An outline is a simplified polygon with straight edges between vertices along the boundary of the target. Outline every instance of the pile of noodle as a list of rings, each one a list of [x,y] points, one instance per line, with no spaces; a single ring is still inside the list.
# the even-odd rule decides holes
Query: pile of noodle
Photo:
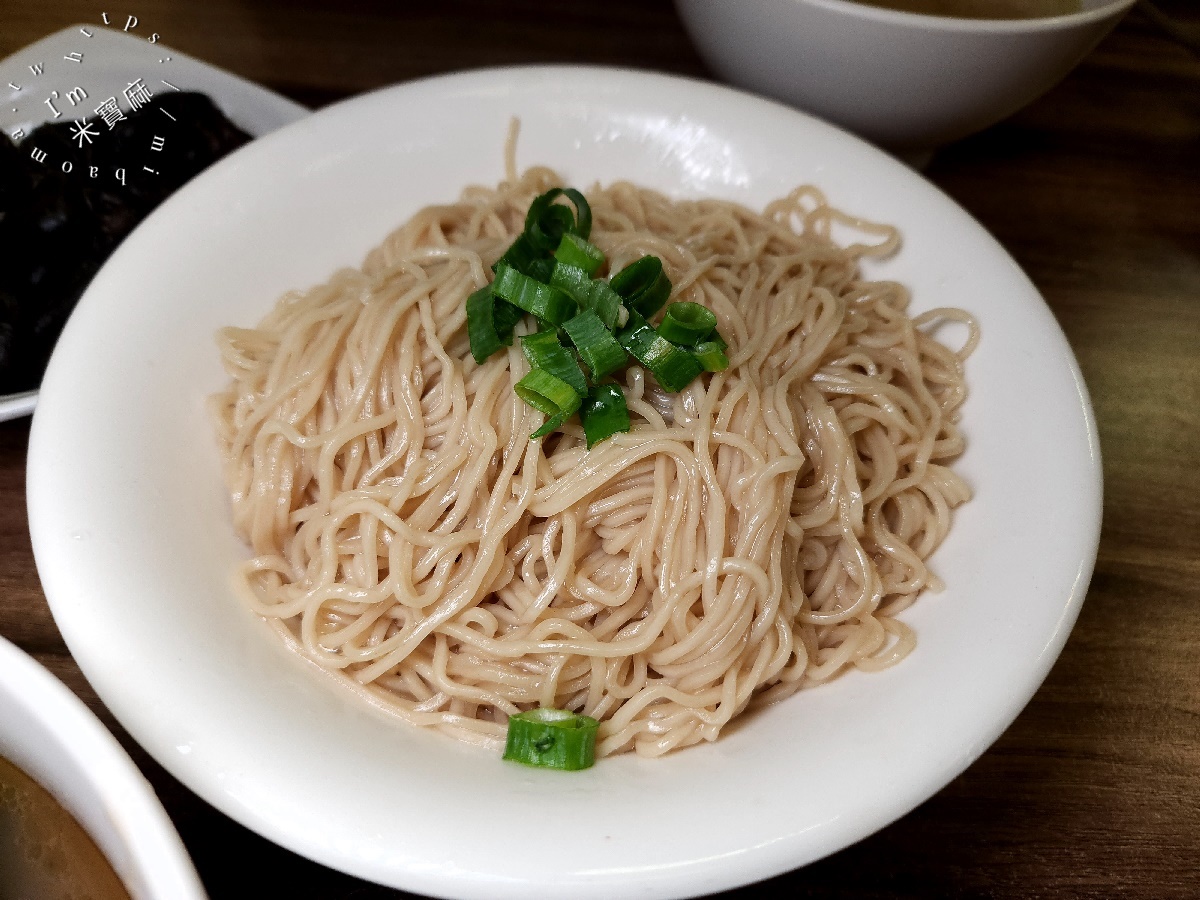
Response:
[[[910,318],[907,292],[900,284],[860,280],[859,259],[892,253],[899,241],[895,230],[848,219],[807,186],[755,213],[722,200],[675,201],[625,182],[587,191],[595,219],[592,238],[616,270],[645,253],[660,256],[674,286],[672,300],[693,300],[715,311],[731,365],[672,396],[635,363],[621,374],[634,426],[586,451],[577,418],[544,440],[529,440],[544,418],[514,395],[513,384],[529,370],[518,344],[478,366],[471,356],[465,327],[465,297],[489,281],[489,267],[519,233],[531,199],[561,180],[544,167],[517,176],[510,157],[508,178],[497,189],[471,188],[454,204],[423,209],[369,254],[361,270],[345,268],[320,287],[287,294],[256,328],[226,328],[218,339],[231,384],[213,400],[235,523],[254,551],[237,576],[250,602],[298,651],[406,720],[476,742],[501,743],[509,714],[539,705],[583,712],[600,720],[597,756],[632,750],[649,756],[717,737],[723,726],[751,704],[781,698],[853,667],[871,671],[897,663],[915,644],[912,630],[895,617],[937,579],[923,563],[948,533],[952,508],[970,497],[966,484],[945,465],[964,448],[955,420],[965,396],[963,362],[977,340],[976,326],[962,311],[941,309]],[[946,318],[967,323],[971,336],[959,352],[939,344],[926,331]],[[835,223],[852,224],[871,240],[840,249],[829,237]]]

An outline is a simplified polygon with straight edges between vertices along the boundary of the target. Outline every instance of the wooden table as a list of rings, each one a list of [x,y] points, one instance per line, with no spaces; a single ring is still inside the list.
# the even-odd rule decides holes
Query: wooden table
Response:
[[[727,896],[766,896],[770,887],[805,897],[1200,897],[1200,398],[1200,59],[1135,12],[1063,83],[1010,121],[940,151],[925,173],[996,235],[1040,288],[1072,343],[1092,394],[1104,454],[1105,514],[1097,567],[1082,615],[1060,659],[1038,694],[1002,738],[968,771],[911,814],[866,840],[807,868]],[[488,65],[551,61],[609,63],[708,77],[667,0],[390,3],[385,0],[266,0],[142,0],[135,9],[107,9],[111,19],[137,15],[139,33],[157,32],[172,46],[316,106],[368,89],[433,73]],[[251,895],[297,898],[371,898],[404,896],[328,870],[277,847],[216,812],[167,774],[115,722],[78,671],[50,616],[33,563],[24,508],[27,420],[0,425],[0,632],[49,667],[98,712],[148,775],[181,833],[213,900]],[[0,12],[0,57],[73,22],[99,22],[101,5],[77,0],[7,0]],[[1197,24],[1200,12],[1182,0],[1172,10]]]

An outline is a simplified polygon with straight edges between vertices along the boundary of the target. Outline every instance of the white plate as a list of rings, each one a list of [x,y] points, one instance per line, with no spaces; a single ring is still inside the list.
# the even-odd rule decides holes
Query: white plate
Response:
[[[258,85],[176,51],[161,42],[151,44],[147,38],[92,24],[71,26],[27,46],[0,61],[0,130],[10,137],[19,130],[28,135],[42,123],[80,118],[96,119],[92,111],[106,96],[121,97],[123,89],[140,77],[154,95],[172,90],[161,82],[165,79],[179,89],[206,93],[235,125],[253,136],[261,136],[308,114],[307,108]],[[30,414],[37,404],[38,390],[0,395],[0,422]],[[72,106],[66,95],[82,86],[89,101]],[[80,63],[67,58],[71,53],[81,54]],[[31,66],[41,66],[41,74],[34,75]],[[61,114],[55,120],[53,109]]]
[[[40,664],[0,636],[0,753],[45,787],[88,832],[136,900],[204,900],[204,891],[178,836],[149,783],[114,738],[82,701]],[[4,877],[0,871],[0,895],[9,896]]]
[[[651,74],[587,68],[523,68],[469,73],[398,86],[337,105],[242,149],[191,183],[151,216],[101,270],[69,324],[50,365],[29,448],[29,508],[35,551],[48,598],[71,650],[105,702],[156,759],[209,802],[261,834],[322,863],[388,885],[450,898],[663,897],[716,891],[800,866],[857,840],[908,812],[969,765],[1015,717],[1050,669],[1078,613],[1094,561],[1100,516],[1100,463],[1090,406],[1075,361],[1050,311],[1014,262],[975,221],[917,174],[859,140],[792,110],[720,87]],[[881,272],[912,285],[918,309],[957,303],[978,314],[985,338],[969,364],[968,451],[958,467],[977,491],[933,562],[949,589],[923,598],[906,616],[920,643],[904,664],[879,675],[853,675],[779,703],[711,744],[652,761],[624,755],[577,774],[534,772],[365,708],[290,652],[232,595],[229,572],[248,552],[233,532],[204,400],[224,382],[212,334],[225,323],[254,324],[285,289],[307,286],[352,263],[421,205],[455,198],[464,185],[501,179],[503,134],[513,114],[522,120],[518,164],[549,163],[577,185],[627,178],[679,195],[716,195],[758,206],[802,182],[819,183],[843,209],[902,226],[907,245]]]

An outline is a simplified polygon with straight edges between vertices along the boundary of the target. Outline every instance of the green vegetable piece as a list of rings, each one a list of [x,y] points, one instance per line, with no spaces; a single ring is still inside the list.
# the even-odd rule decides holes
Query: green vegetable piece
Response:
[[[468,334],[472,356],[480,364],[503,347],[511,345],[514,325],[524,313],[507,303],[495,298],[490,285],[471,293],[466,302]]]
[[[570,384],[541,369],[534,369],[514,385],[514,390],[523,401],[547,415],[550,419],[531,435],[531,439],[541,437],[557,428],[578,409],[582,401],[582,397]]]
[[[588,293],[588,300],[586,308],[593,310],[603,323],[605,327],[611,331],[615,329],[621,321],[623,308],[622,298],[612,289],[610,285],[602,281],[596,280],[591,282]]]
[[[587,384],[585,376],[571,352],[560,343],[556,331],[550,330],[521,337],[522,349],[532,368],[543,370],[568,384],[581,396],[587,394]]]
[[[493,272],[498,272],[501,266],[506,265],[524,274],[528,274],[529,266],[543,255],[535,248],[527,235],[522,232],[492,267]]]
[[[555,261],[549,284],[569,294],[578,302],[581,308],[587,308],[589,301],[591,280],[590,276],[584,269],[562,260]]]
[[[672,303],[667,307],[663,320],[657,328],[659,335],[677,345],[692,347],[706,339],[716,327],[716,316],[712,311],[697,303],[686,301]]]
[[[603,266],[605,259],[603,252],[597,247],[578,235],[570,232],[564,234],[554,254],[557,262],[577,267],[591,277]]]
[[[544,321],[554,325],[560,325],[577,312],[577,304],[571,297],[559,289],[534,279],[506,265],[502,265],[498,270],[492,288],[494,294]]]
[[[538,708],[510,716],[505,750],[502,758],[531,766],[570,771],[585,769],[593,766],[596,735],[599,724],[596,719],[564,710]]]
[[[625,300],[629,309],[649,318],[662,308],[671,293],[671,284],[663,269],[661,260],[654,256],[643,256],[624,268],[610,279],[611,288]]]
[[[722,346],[715,341],[708,341],[700,344],[695,347],[693,354],[705,371],[712,372],[724,371],[728,367],[729,361]]]
[[[598,379],[624,365],[627,360],[627,353],[596,313],[591,310],[585,310],[566,322],[563,327],[590,371],[593,379]]]
[[[580,417],[584,428],[587,445],[589,450],[597,443],[619,432],[627,433],[632,429],[625,396],[619,385],[607,383],[594,386],[582,403],[580,409]]]
[[[571,188],[554,188],[536,197],[531,204],[527,214],[524,232],[532,246],[542,252],[554,251],[565,233],[572,232],[585,239],[591,234],[591,212],[589,203],[578,190]],[[569,208],[553,202],[558,196],[565,196],[575,205],[576,214],[572,214]]]
[[[692,353],[681,349],[660,336],[654,328],[638,313],[631,311],[629,323],[615,334],[623,347],[649,370],[663,388],[671,392],[680,392],[703,371],[703,366]]]

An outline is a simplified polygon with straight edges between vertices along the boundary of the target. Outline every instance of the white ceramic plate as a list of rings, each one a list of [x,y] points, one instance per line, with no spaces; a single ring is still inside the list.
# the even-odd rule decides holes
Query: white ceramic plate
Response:
[[[48,372],[29,447],[29,508],[38,566],[56,619],[84,672],[123,724],[160,762],[200,795],[250,828],[310,858],[384,884],[444,897],[667,897],[716,891],[791,869],[848,845],[906,813],[967,767],[1018,714],[1054,662],[1079,610],[1094,560],[1100,515],[1100,462],[1087,394],[1067,343],[1038,293],[1002,248],[969,216],[919,176],[865,143],[795,111],[727,89],[658,75],[602,69],[528,68],[475,72],[398,86],[337,105],[246,147],[192,182],[151,216],[101,270],[65,331]],[[876,270],[911,285],[918,309],[957,303],[978,314],[985,338],[970,364],[965,429],[970,444],[958,468],[977,490],[933,562],[949,589],[922,599],[904,618],[918,630],[919,647],[902,665],[879,675],[853,675],[777,704],[712,744],[651,761],[621,756],[578,774],[536,772],[366,709],[291,653],[232,595],[229,573],[247,551],[232,530],[204,399],[224,382],[212,334],[223,324],[257,322],[285,289],[308,286],[351,264],[420,206],[456,197],[464,185],[501,179],[503,135],[513,114],[522,120],[518,164],[553,164],[575,185],[626,178],[681,196],[715,195],[757,206],[805,181],[821,185],[841,208],[903,227],[903,253]]]
[[[124,750],[82,701],[37,662],[8,641],[0,637],[0,754],[38,781],[83,825],[114,868],[135,900],[204,900],[204,891],[179,838],[153,790]],[[4,875],[0,870],[0,895],[9,896]]]
[[[232,122],[252,136],[261,136],[308,114],[307,109],[291,100],[237,76],[176,51],[160,41],[151,44],[147,38],[92,24],[71,26],[27,46],[0,61],[0,130],[10,136],[20,131],[27,135],[44,122],[55,121],[77,118],[96,119],[93,110],[106,96],[122,97],[122,90],[138,77],[154,95],[171,90],[163,80],[180,89],[198,91],[209,96]],[[31,414],[37,403],[38,390],[0,395],[0,422]],[[88,97],[73,106],[67,95],[81,87]],[[79,63],[67,58],[73,53],[81,54]],[[41,66],[41,74],[34,75],[30,66]]]

